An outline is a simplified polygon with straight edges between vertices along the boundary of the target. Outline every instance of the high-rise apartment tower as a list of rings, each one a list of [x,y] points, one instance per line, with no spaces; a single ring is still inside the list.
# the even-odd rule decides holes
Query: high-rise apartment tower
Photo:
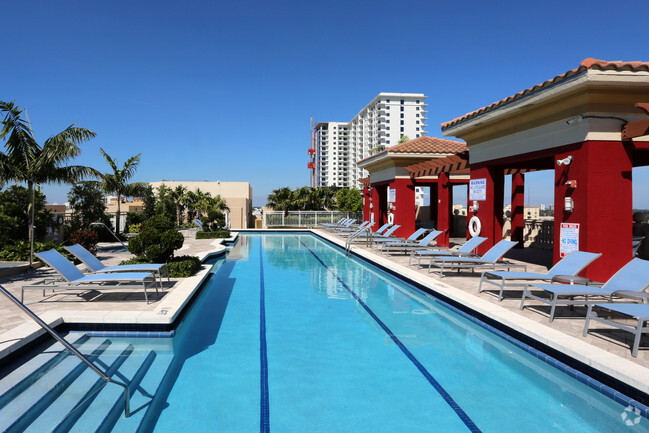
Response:
[[[373,152],[398,144],[404,135],[411,139],[425,135],[426,106],[425,102],[426,96],[420,93],[380,93],[349,122],[317,122],[313,129],[311,146],[308,151],[311,159],[307,166],[311,172],[311,186],[334,186],[361,188],[357,180],[368,175],[366,171],[358,168],[355,162],[367,157]]]

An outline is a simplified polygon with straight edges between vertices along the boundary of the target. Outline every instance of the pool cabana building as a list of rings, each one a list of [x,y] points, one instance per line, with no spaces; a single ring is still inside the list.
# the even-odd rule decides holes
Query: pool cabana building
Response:
[[[370,173],[367,185],[374,187],[370,193],[366,185],[366,216],[370,208],[379,208],[378,216],[382,215],[387,194],[375,194],[376,186],[392,184],[397,192],[393,218],[397,225],[412,220],[410,226],[414,227],[414,193],[405,193],[426,178],[442,192],[445,185],[469,176],[469,218],[476,217],[480,224],[480,235],[489,238],[478,250],[483,253],[503,237],[504,178],[511,173],[512,239],[522,241],[525,173],[538,170],[554,170],[554,262],[572,248],[603,254],[595,266],[589,267],[585,276],[603,282],[632,258],[632,168],[649,165],[649,105],[641,105],[649,101],[649,62],[614,62],[586,59],[576,68],[516,94],[441,125],[443,136],[462,138],[466,143],[466,154],[459,149],[452,155],[441,155],[394,170],[394,179],[386,179],[387,173],[369,158],[360,162]],[[444,217],[446,210],[440,208],[445,198],[438,193],[437,229],[447,230]]]

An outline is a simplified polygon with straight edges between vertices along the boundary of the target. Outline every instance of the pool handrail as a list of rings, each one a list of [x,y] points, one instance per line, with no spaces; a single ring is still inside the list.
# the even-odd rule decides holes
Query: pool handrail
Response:
[[[124,389],[124,396],[125,418],[131,417],[130,404],[130,390],[126,384],[113,379],[104,372],[72,345],[28,308],[1,285],[0,286],[0,291],[13,303],[18,307],[33,320],[74,355],[78,358],[107,383],[112,383],[121,387]]]

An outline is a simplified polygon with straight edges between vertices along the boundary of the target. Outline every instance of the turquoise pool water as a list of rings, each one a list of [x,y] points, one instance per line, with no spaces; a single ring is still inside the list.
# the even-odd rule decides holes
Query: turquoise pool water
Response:
[[[168,346],[173,358],[165,367],[164,378],[150,404],[142,409],[139,431],[172,432],[472,432],[599,432],[648,431],[649,422],[617,403],[449,309],[431,297],[354,258],[345,257],[340,250],[309,234],[242,235],[229,255],[215,264],[214,274]]]

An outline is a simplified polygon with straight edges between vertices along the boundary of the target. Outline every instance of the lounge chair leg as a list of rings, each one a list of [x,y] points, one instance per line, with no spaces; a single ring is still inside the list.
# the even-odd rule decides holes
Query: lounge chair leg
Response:
[[[479,281],[478,293],[481,293],[482,290],[481,289],[484,277],[485,277],[485,272],[483,272],[481,276],[480,283]]]
[[[556,307],[557,297],[556,295],[553,295],[552,300],[551,310],[549,320],[550,323],[554,322],[553,321]]]
[[[524,287],[524,289],[522,297],[520,306],[520,310],[523,310],[525,306],[524,303],[526,298],[529,285],[527,283]]]
[[[637,358],[637,354],[641,337],[642,333],[642,327],[644,320],[640,319],[639,318],[635,332],[634,342],[632,350],[632,356]]]
[[[582,335],[584,337],[586,337],[588,332],[588,329],[590,318],[594,304],[590,304],[587,311],[584,329]]]
[[[500,288],[498,301],[501,302],[503,298],[503,294],[505,282],[504,277],[502,280],[501,278],[501,283]]]

